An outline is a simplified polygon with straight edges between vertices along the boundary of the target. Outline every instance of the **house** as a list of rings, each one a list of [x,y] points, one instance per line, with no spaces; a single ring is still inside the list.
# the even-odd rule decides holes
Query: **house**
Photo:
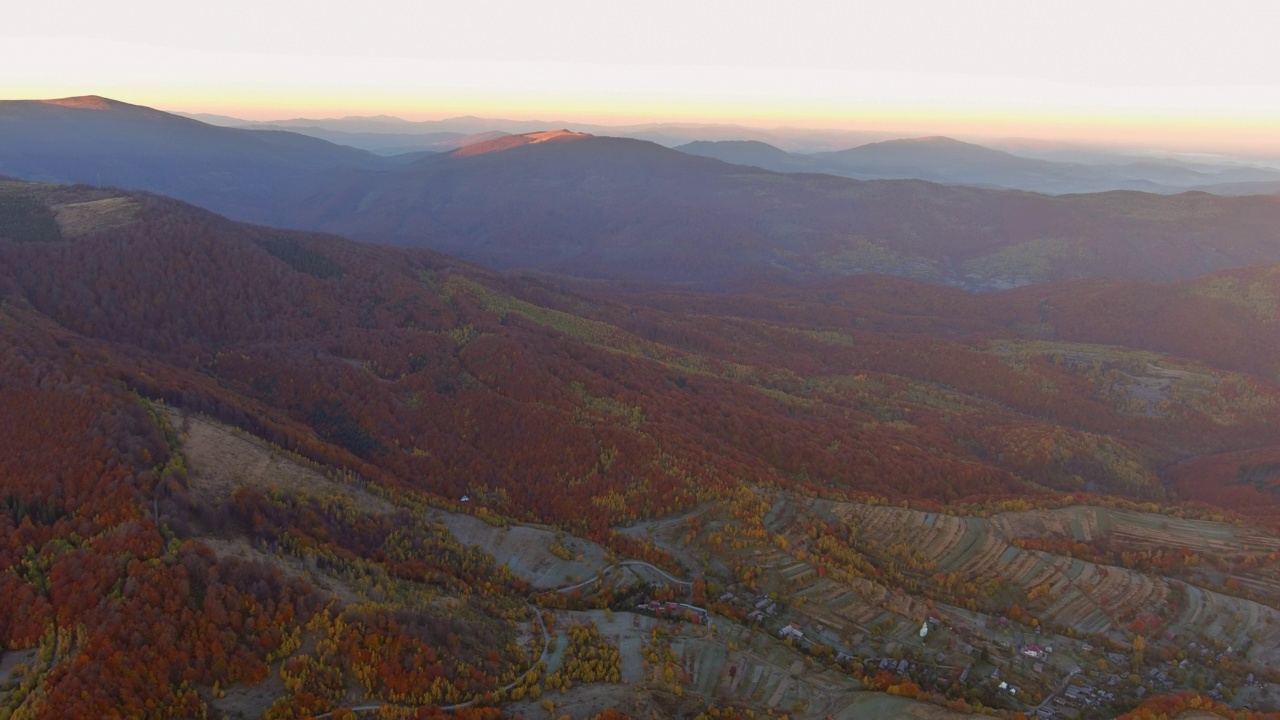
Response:
[[[796,623],[791,623],[780,630],[778,634],[779,638],[788,639],[799,639],[803,638],[803,633]]]
[[[1045,652],[1043,646],[1032,644],[1024,647],[1022,652],[1025,656],[1036,659],[1040,659],[1044,657]]]

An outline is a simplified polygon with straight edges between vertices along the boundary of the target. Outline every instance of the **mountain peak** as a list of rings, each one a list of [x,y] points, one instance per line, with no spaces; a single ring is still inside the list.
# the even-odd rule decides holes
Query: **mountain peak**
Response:
[[[96,95],[86,95],[65,98],[41,100],[40,103],[80,109],[101,110],[112,110],[121,103]]]
[[[587,133],[575,132],[565,129],[541,131],[516,135],[506,135],[488,141],[472,144],[458,149],[451,154],[457,157],[473,156],[506,150],[521,146],[548,142],[574,140],[595,137]]]
[[[972,143],[968,143],[946,136],[937,135],[935,136],[928,136],[885,141],[883,144],[897,144],[936,145],[972,145]]]
[[[529,138],[531,143],[543,142],[551,140],[561,139],[589,137],[591,134],[571,131],[567,129],[559,129],[557,130],[552,130],[525,134],[524,137]]]

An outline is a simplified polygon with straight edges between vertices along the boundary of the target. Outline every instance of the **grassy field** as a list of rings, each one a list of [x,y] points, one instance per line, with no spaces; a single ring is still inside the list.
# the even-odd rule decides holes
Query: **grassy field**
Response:
[[[53,206],[55,220],[64,238],[72,239],[92,233],[127,225],[133,221],[138,208],[137,202],[124,196],[84,202],[62,204]]]
[[[568,535],[558,536],[554,531],[521,525],[495,527],[473,516],[442,511],[432,511],[433,518],[442,523],[464,544],[479,546],[510,567],[516,574],[529,580],[534,587],[543,589],[559,587],[590,579],[606,567],[605,550],[598,544]],[[565,559],[553,554],[551,548],[558,543],[563,546],[574,559]]]

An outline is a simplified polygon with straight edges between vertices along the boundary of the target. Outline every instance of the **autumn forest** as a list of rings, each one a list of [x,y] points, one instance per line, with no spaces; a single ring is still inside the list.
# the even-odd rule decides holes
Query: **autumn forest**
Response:
[[[1280,709],[1277,639],[1280,536],[1280,269],[1267,265],[1164,280],[1079,278],[985,293],[884,275],[742,281],[714,289],[493,270],[436,252],[242,223],[163,196],[103,187],[0,182],[0,720],[119,717],[698,717],[890,717],[906,708],[937,719],[974,713],[1027,717],[1070,696],[1080,717],[1192,717],[1193,709],[1229,717]],[[1039,658],[1054,635],[1063,661]]]

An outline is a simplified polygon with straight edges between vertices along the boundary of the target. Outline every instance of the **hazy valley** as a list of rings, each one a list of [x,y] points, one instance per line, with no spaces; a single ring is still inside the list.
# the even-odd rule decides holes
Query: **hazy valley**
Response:
[[[459,150],[383,157],[287,132],[221,128],[143,108],[94,98],[56,103],[8,102],[0,106],[7,132],[0,138],[0,173],[24,179],[113,185],[170,195],[243,220],[341,234],[363,240],[436,249],[501,270],[533,270],[593,278],[733,288],[761,280],[803,282],[874,272],[977,289],[993,289],[1072,278],[1107,277],[1164,280],[1189,278],[1222,269],[1280,262],[1280,206],[1273,196],[1227,197],[1198,192],[1167,196],[1130,192],[1056,196],[909,180],[859,181],[812,172],[788,174],[692,156],[645,141],[573,133],[483,137]],[[926,164],[947,164],[946,154],[996,156],[1017,166],[1043,163],[947,140],[878,143],[849,150],[882,162],[917,164],[890,175],[945,179],[919,170]]]

